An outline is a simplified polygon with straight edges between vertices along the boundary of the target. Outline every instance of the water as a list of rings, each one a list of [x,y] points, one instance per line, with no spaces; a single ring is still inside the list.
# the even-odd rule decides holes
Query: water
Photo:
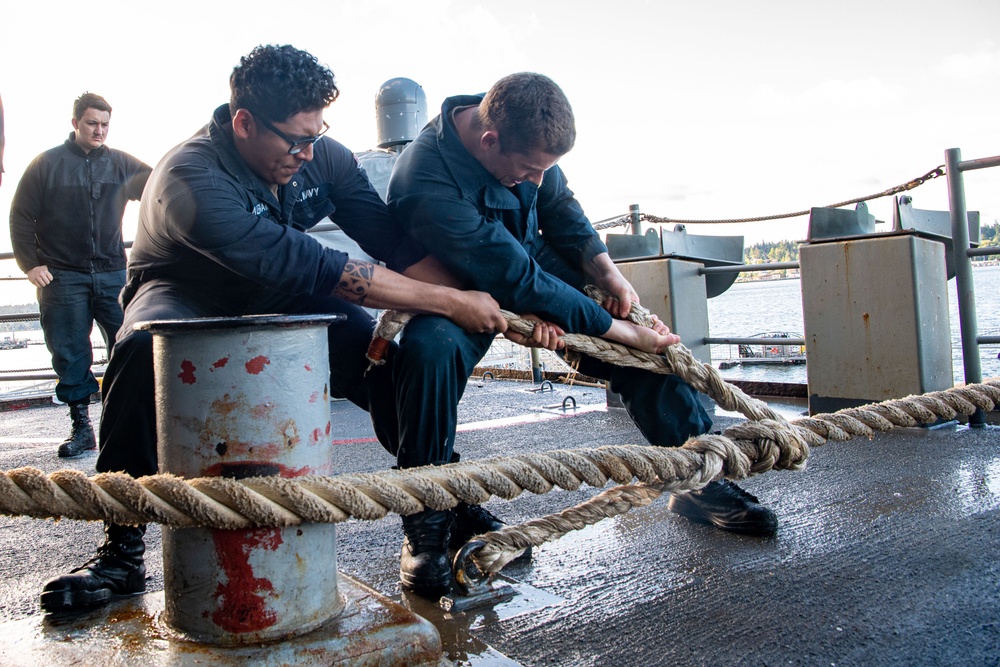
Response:
[[[767,332],[787,332],[800,338],[804,331],[800,279],[760,281],[736,284],[724,293],[708,302],[711,337],[745,337]],[[973,267],[979,335],[997,335],[1000,331],[1000,265]],[[725,379],[798,383],[807,383],[807,370],[805,365],[739,366],[720,371]],[[952,346],[953,374],[956,382],[964,382],[964,375],[955,281],[949,281],[949,298]],[[984,378],[1000,376],[1000,346],[980,346],[982,374]],[[729,346],[717,345],[712,347],[713,364],[717,365],[730,355]]]
[[[18,340],[29,340],[27,348],[7,350],[0,350],[0,370],[6,372],[37,373],[51,373],[51,356],[44,343],[44,338],[41,330],[26,330],[28,331],[6,332],[0,334],[0,338],[10,336]],[[38,385],[50,388],[54,385],[54,380],[48,381],[0,381],[0,393],[27,389]],[[94,349],[94,357],[96,361],[106,360],[105,344],[96,326],[91,339]]]

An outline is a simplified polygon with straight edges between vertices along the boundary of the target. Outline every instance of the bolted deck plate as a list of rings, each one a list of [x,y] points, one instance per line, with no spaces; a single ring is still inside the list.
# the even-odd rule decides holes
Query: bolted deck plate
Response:
[[[513,595],[501,595],[502,599],[494,604],[477,604],[465,611],[446,611],[438,601],[424,598],[412,593],[406,592],[392,598],[408,609],[431,622],[439,631],[445,658],[457,665],[467,665],[471,667],[520,667],[520,663],[506,656],[473,635],[474,631],[519,616],[564,603],[564,599],[542,590],[501,575],[495,577],[492,586],[499,590],[513,589]],[[457,594],[451,593],[448,597],[460,599]]]

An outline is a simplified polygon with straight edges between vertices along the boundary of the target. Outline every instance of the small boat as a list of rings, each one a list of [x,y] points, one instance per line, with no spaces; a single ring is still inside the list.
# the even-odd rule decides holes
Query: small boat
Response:
[[[786,332],[765,332],[754,334],[751,338],[765,339],[758,343],[741,343],[735,346],[737,350],[737,356],[733,356],[731,352],[734,345],[730,345],[730,357],[719,361],[719,369],[725,369],[743,365],[782,364],[787,365],[806,364],[805,346],[798,344],[782,344],[774,339],[802,339],[802,334]]]
[[[0,341],[0,350],[4,350],[23,349],[27,347],[28,343],[27,339],[18,340],[11,337],[7,337]]]

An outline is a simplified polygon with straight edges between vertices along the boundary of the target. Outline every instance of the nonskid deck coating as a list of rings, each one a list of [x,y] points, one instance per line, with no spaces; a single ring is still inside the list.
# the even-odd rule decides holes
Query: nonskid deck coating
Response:
[[[814,449],[805,472],[769,472],[741,484],[775,509],[781,522],[777,537],[762,539],[739,536],[688,523],[667,511],[665,500],[540,547],[531,562],[509,566],[504,574],[562,600],[556,604],[499,621],[486,612],[461,620],[466,631],[499,654],[523,665],[915,665],[996,665],[1000,656],[1000,436],[995,427],[976,429],[955,425],[930,429],[905,429]],[[536,413],[571,394],[582,405],[597,407],[605,400],[603,390],[555,385],[556,392],[530,393],[526,383],[471,381],[460,409],[460,421],[505,424],[460,432],[457,441],[464,460],[565,448],[643,442],[622,411],[594,411],[551,421],[510,424],[508,418]],[[38,614],[37,599],[42,583],[89,558],[100,539],[99,525],[12,518],[0,520],[0,623]],[[65,407],[38,407],[0,415],[0,464],[5,470],[28,464],[51,472],[68,466],[93,473],[94,454],[69,462],[55,458],[55,446],[69,425]],[[341,569],[386,595],[398,596],[399,519],[395,517],[376,522],[349,521],[339,527],[338,555]],[[393,460],[372,441],[366,414],[342,401],[333,405],[338,471],[372,471],[389,467]],[[487,507],[513,523],[558,511],[594,495],[595,489],[491,501]],[[158,526],[149,531],[150,591],[163,589]],[[724,428],[736,420],[720,415],[715,428]],[[784,405],[789,419],[802,406]]]

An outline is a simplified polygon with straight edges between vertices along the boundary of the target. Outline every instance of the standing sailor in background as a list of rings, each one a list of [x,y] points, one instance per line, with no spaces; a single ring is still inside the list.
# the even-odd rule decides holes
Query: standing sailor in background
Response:
[[[74,101],[72,123],[74,130],[63,144],[38,155],[27,168],[16,189],[10,212],[10,231],[15,261],[37,291],[41,326],[58,380],[55,391],[58,400],[69,405],[72,424],[71,436],[58,446],[58,456],[69,459],[97,447],[88,412],[91,395],[100,389],[91,369],[94,357],[90,338],[95,319],[110,352],[124,315],[117,299],[125,281],[126,258],[122,236],[122,220],[128,200],[139,200],[152,168],[130,154],[105,146],[112,108],[102,96],[87,92]]]

